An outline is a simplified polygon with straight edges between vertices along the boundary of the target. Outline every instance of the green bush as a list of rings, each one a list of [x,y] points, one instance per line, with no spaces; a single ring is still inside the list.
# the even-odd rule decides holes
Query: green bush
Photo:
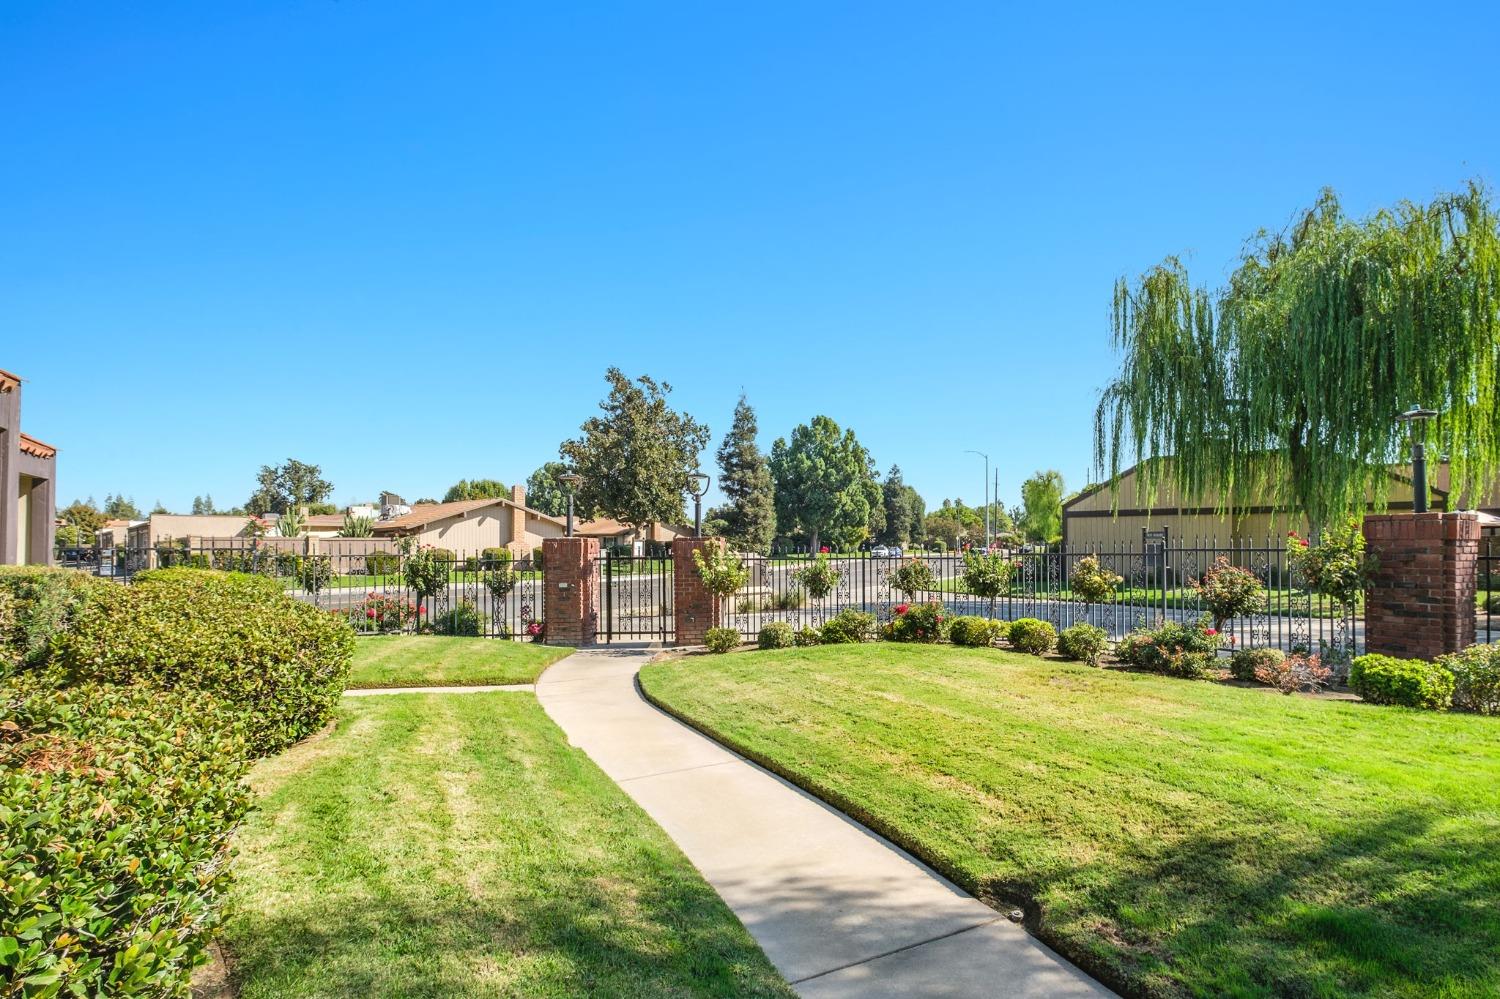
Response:
[[[65,632],[80,609],[97,594],[121,587],[117,584],[78,571],[31,566],[0,566],[0,591],[8,595],[11,622],[0,633],[0,642],[10,646],[18,663],[37,665],[45,661],[54,640]]]
[[[1368,654],[1354,658],[1349,675],[1349,686],[1364,700],[1375,703],[1445,711],[1452,703],[1455,683],[1453,673],[1444,666],[1418,659],[1403,659],[1377,654]]]
[[[1090,555],[1082,558],[1075,564],[1069,576],[1068,584],[1073,594],[1088,604],[1104,602],[1110,599],[1123,579],[1121,575],[1101,564],[1096,556]]]
[[[346,621],[282,594],[274,581],[254,576],[188,569],[168,569],[140,573],[132,586],[107,585],[75,612],[72,629],[55,641],[56,660],[71,682],[149,682],[165,688],[204,689],[246,712],[248,745],[257,756],[279,750],[325,725],[344,688],[354,648],[354,636]]]
[[[961,616],[953,619],[948,632],[949,640],[956,645],[970,647],[989,647],[1003,637],[1006,629],[1002,622],[979,616]]]
[[[903,562],[898,568],[889,574],[889,586],[909,598],[915,597],[919,593],[930,591],[936,588],[937,584],[935,577],[926,560],[914,557]]]
[[[298,556],[296,574],[299,585],[305,590],[311,593],[317,593],[331,581],[333,572],[331,556],[325,555]]]
[[[872,641],[877,637],[878,629],[877,620],[873,614],[852,609],[846,609],[829,619],[820,630],[820,637],[823,644],[854,644]]]
[[[368,575],[377,576],[395,575],[401,571],[401,561],[399,555],[384,551],[373,551],[365,555],[365,570]]]
[[[510,563],[513,559],[513,555],[510,549],[506,547],[487,547],[482,550],[481,555],[484,568],[495,568],[501,565]]]
[[[544,547],[539,545],[532,550],[530,558],[534,569],[540,570],[543,569],[544,557]]]
[[[817,629],[805,627],[795,633],[794,644],[799,647],[806,647],[821,645],[821,636]]]
[[[821,599],[831,592],[838,583],[841,577],[840,571],[834,568],[832,562],[826,554],[819,554],[810,562],[791,573],[791,578],[815,599]]]
[[[475,637],[482,633],[480,612],[473,602],[461,599],[456,605],[439,615],[433,623],[434,630],[439,634],[446,635]]]
[[[937,600],[923,603],[900,604],[895,607],[893,617],[885,627],[885,637],[891,641],[935,643],[946,637],[949,622],[942,603]]]
[[[1453,674],[1454,680],[1452,703],[1455,708],[1486,714],[1500,714],[1500,645],[1478,644],[1456,653],[1441,656],[1436,662]]]
[[[248,807],[242,717],[205,692],[89,683],[58,689],[56,673],[45,671],[22,676],[0,688],[0,969],[0,993],[9,996],[187,996],[190,977],[223,918],[218,905],[228,886],[230,836]]]
[[[709,628],[705,634],[705,645],[711,653],[722,654],[730,652],[740,644],[740,636],[737,629],[722,627]]]
[[[432,546],[424,549],[431,557],[444,563],[446,567],[452,568],[452,563],[457,562],[457,557],[454,551],[440,547]]]
[[[1051,623],[1037,619],[1021,618],[1010,623],[1007,634],[1008,643],[1018,651],[1039,656],[1051,651],[1057,640],[1056,630]]]
[[[1097,666],[1109,645],[1108,635],[1104,629],[1084,622],[1080,622],[1063,629],[1058,636],[1057,643],[1058,651],[1066,658],[1085,662],[1092,666]]]
[[[1286,659],[1285,655],[1281,650],[1273,648],[1247,648],[1236,650],[1230,657],[1229,668],[1231,675],[1239,681],[1258,682],[1257,669],[1274,669]]]
[[[1125,664],[1167,675],[1190,679],[1209,679],[1218,675],[1216,652],[1221,642],[1218,631],[1210,626],[1209,618],[1205,615],[1191,625],[1169,620],[1155,629],[1137,631],[1127,636],[1116,649],[1116,658]]]
[[[795,644],[796,638],[794,630],[790,624],[784,621],[773,621],[764,625],[759,632],[757,643],[758,647],[764,650],[788,648]]]

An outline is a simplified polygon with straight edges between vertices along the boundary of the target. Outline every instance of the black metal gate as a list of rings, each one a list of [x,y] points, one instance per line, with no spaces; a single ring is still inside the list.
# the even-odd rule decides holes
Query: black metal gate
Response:
[[[676,631],[673,613],[674,579],[673,561],[668,548],[657,554],[636,554],[607,549],[599,562],[602,609],[599,633],[603,641],[628,640],[669,641]]]

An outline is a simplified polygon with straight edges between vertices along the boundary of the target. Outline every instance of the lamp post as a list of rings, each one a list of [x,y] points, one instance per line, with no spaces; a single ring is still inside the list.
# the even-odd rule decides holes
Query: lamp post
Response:
[[[985,466],[984,485],[985,507],[985,547],[990,546],[990,501],[989,490],[990,486],[989,457],[986,453],[970,449],[966,449],[965,453],[978,455],[984,458]]]
[[[574,494],[577,487],[583,481],[583,477],[576,473],[564,473],[557,478],[566,487],[567,497],[566,536],[570,538],[574,536]]]
[[[1396,421],[1411,424],[1413,503],[1414,513],[1428,513],[1428,491],[1426,473],[1425,446],[1425,423],[1438,416],[1436,411],[1413,405],[1409,410],[1398,415]]]
[[[711,480],[707,474],[700,472],[692,472],[687,477],[687,490],[694,500],[694,537],[701,537],[701,500],[706,493]]]

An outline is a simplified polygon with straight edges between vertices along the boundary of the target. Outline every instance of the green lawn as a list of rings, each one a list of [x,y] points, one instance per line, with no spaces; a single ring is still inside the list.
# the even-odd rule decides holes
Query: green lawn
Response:
[[[640,678],[650,697],[893,838],[970,890],[997,903],[1019,902],[1040,937],[1111,983],[1139,996],[1500,996],[1500,718],[1428,713],[1041,661],[1001,651],[869,644],[691,658],[646,666]]]
[[[243,999],[346,997],[792,996],[791,992],[731,912],[664,834],[552,724],[529,693],[398,695],[344,702],[333,731],[259,764],[251,778],[260,803],[238,835],[237,878],[225,941]]]
[[[570,648],[484,638],[414,635],[373,635],[357,637],[353,667],[348,683],[349,688],[515,684],[534,682],[545,667],[569,654]]]

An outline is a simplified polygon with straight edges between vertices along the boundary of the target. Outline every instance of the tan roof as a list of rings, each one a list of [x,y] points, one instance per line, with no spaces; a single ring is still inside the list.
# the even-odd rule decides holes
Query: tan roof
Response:
[[[7,392],[11,391],[20,386],[21,382],[20,377],[10,372],[0,369],[0,391]]]
[[[415,530],[440,520],[456,516],[462,516],[477,510],[497,505],[515,508],[519,506],[509,499],[497,497],[454,502],[415,505],[410,513],[389,520],[376,522],[373,532],[378,535]],[[518,507],[533,516],[561,526],[563,521],[527,507]]]
[[[634,533],[635,529],[612,518],[600,517],[578,524],[575,528],[576,534],[588,537],[615,537],[623,534]],[[661,541],[677,536],[685,536],[691,534],[691,528],[661,523],[652,524],[648,536],[648,540]]]
[[[57,450],[54,446],[44,443],[22,432],[19,436],[19,450],[35,457],[47,459],[55,457]]]
[[[305,519],[304,526],[309,527],[342,527],[345,518],[343,514],[321,514],[317,515],[308,515]]]

